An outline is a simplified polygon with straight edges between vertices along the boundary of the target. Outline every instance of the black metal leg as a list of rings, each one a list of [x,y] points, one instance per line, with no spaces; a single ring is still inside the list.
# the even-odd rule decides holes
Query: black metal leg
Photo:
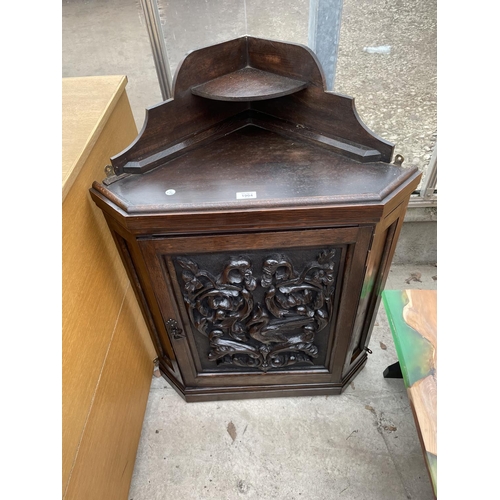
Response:
[[[384,378],[403,378],[400,365],[398,361],[385,369],[383,373]]]

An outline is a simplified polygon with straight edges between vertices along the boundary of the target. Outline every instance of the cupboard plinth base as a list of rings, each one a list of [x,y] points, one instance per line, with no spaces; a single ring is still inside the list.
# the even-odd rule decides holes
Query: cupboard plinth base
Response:
[[[345,377],[342,383],[312,384],[306,385],[302,384],[290,385],[249,386],[194,388],[187,387],[183,389],[176,380],[172,380],[167,372],[163,371],[160,365],[160,372],[163,377],[172,387],[187,403],[216,401],[269,398],[288,397],[325,396],[341,394],[364,367],[367,361],[367,354],[361,354],[359,361]]]

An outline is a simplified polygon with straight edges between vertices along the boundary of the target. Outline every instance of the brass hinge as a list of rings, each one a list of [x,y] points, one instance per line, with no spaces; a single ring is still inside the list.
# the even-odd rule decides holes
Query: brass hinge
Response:
[[[107,178],[114,176],[115,174],[114,167],[113,169],[112,165],[106,165],[104,169],[104,172]]]
[[[178,327],[178,324],[176,320],[172,319],[168,319],[165,323],[166,328],[168,333],[175,339],[181,339],[185,338],[185,335],[182,329]]]
[[[104,170],[105,175],[106,175],[105,179],[103,179],[102,183],[106,186],[107,186],[121,179],[129,176],[131,174],[125,173],[119,174],[119,175],[115,173],[115,171],[112,165],[107,165]]]
[[[397,166],[402,166],[402,164],[404,161],[404,157],[402,155],[398,154],[397,154],[394,159],[394,161],[393,163]]]

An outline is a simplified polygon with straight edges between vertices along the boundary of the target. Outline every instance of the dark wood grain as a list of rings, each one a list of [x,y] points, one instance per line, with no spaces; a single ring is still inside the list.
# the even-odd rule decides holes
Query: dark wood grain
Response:
[[[249,117],[248,123],[269,131],[277,133],[293,140],[297,140],[321,147],[327,150],[355,160],[363,163],[374,162],[382,160],[382,155],[380,151],[332,134],[323,135],[314,130],[307,128],[301,124],[295,124],[285,120],[252,109],[248,111]]]
[[[302,90],[309,84],[303,81],[297,80],[249,67],[245,67],[232,73],[227,74],[198,86],[192,87],[191,92],[196,95],[209,99],[225,101],[251,101],[262,100],[280,97]]]
[[[241,38],[201,49],[188,54],[178,68],[174,81],[174,98],[147,109],[145,123],[136,140],[126,150],[110,159],[116,175],[132,170],[144,161],[148,166],[144,171],[158,165],[156,155],[162,155],[166,161],[169,149],[177,155],[197,143],[199,133],[204,132],[206,141],[213,132],[214,139],[218,138],[219,123],[225,122],[237,130],[240,126],[236,118],[233,123],[227,121],[248,110],[253,109],[289,123],[305,136],[324,144],[347,141],[359,149],[378,151],[383,161],[390,162],[393,152],[393,145],[375,136],[360,120],[355,110],[353,100],[348,97],[324,91],[324,77],[317,59],[313,52],[305,46],[249,37]],[[204,92],[203,88],[209,88],[221,82],[226,83],[224,92],[219,97],[230,101],[215,100],[218,92]],[[262,80],[247,77],[264,73],[274,90],[262,93]],[[238,84],[228,93],[227,82],[234,78]],[[205,98],[192,94],[197,92],[211,98]],[[291,81],[304,82],[300,84],[289,85]],[[256,94],[255,99],[249,100],[252,94]],[[346,148],[346,156],[352,156]]]
[[[206,47],[200,50],[195,50],[187,54],[178,67],[174,75],[173,82],[173,94],[174,100],[177,100],[185,95],[190,94],[192,88],[248,66],[247,37],[241,37],[236,39]]]
[[[108,191],[124,202],[123,208],[129,213],[142,213],[190,211],[236,208],[255,208],[265,206],[289,206],[370,202],[379,202],[391,191],[417,172],[415,168],[405,169],[385,162],[371,163],[361,163],[296,138],[292,139],[254,126],[247,126],[210,143],[188,152],[141,176],[130,176],[108,186]],[[237,200],[237,194],[243,192],[255,192],[255,198]],[[166,196],[166,190],[175,190],[175,194]]]
[[[384,202],[374,204],[358,205],[348,204],[313,207],[309,206],[291,207],[282,209],[270,208],[262,208],[251,210],[227,210],[200,212],[134,214],[129,215],[117,205],[110,201],[106,193],[106,188],[97,182],[90,191],[91,196],[95,203],[129,234],[138,237],[146,237],[151,235],[172,236],[196,234],[243,232],[253,232],[261,230],[310,228],[340,227],[348,225],[356,225],[361,221],[365,223],[378,223],[385,207]],[[408,185],[414,185],[414,177]]]
[[[244,37],[189,53],[176,74],[174,98],[148,110],[147,121],[140,135],[127,149],[110,160],[117,175],[92,185],[91,197],[104,214],[149,327],[158,354],[161,373],[186,401],[197,401],[340,393],[364,366],[373,323],[410,196],[422,176],[416,168],[390,164],[394,146],[372,134],[357,116],[353,99],[324,91],[324,77],[314,54],[307,47],[251,37]]]
[[[306,46],[299,44],[289,43],[285,43],[281,41],[261,39],[254,37],[247,37],[248,51],[248,65],[254,68],[303,81],[311,82],[310,84],[322,90],[326,89],[325,78],[320,63],[313,51]]]
[[[392,144],[376,136],[362,121],[356,111],[353,98],[336,94],[331,92],[325,92],[321,89],[311,86],[302,91],[285,97],[266,101],[258,101],[252,104],[252,108],[269,115],[274,116],[295,124],[300,128],[304,128],[328,137],[337,137],[349,140],[357,144],[380,151],[383,161],[391,161],[394,148]]]
[[[161,104],[147,109],[144,125],[135,141],[121,153],[111,158],[112,166],[117,174],[125,173],[124,166],[131,162],[137,162],[148,159],[156,154],[160,153],[167,148],[175,148],[181,150],[190,145],[200,132],[212,129],[216,132],[218,124],[235,116],[249,108],[250,104],[243,102],[224,102],[205,99],[194,95],[190,92],[181,98],[167,101]]]

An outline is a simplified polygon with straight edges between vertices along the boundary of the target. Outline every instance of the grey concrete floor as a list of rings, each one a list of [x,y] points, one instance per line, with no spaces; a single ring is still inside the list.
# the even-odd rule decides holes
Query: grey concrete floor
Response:
[[[433,499],[432,491],[403,381],[383,378],[382,373],[387,366],[395,362],[397,358],[385,311],[380,306],[370,344],[373,353],[362,371],[342,395],[197,403],[186,403],[163,378],[153,378],[129,496],[129,500],[153,500],[169,498],[185,500],[281,499],[298,500],[327,500],[331,499],[366,500]],[[392,266],[385,289],[437,289],[437,269],[434,265],[409,266]],[[420,281],[406,281],[415,273],[420,273]]]

